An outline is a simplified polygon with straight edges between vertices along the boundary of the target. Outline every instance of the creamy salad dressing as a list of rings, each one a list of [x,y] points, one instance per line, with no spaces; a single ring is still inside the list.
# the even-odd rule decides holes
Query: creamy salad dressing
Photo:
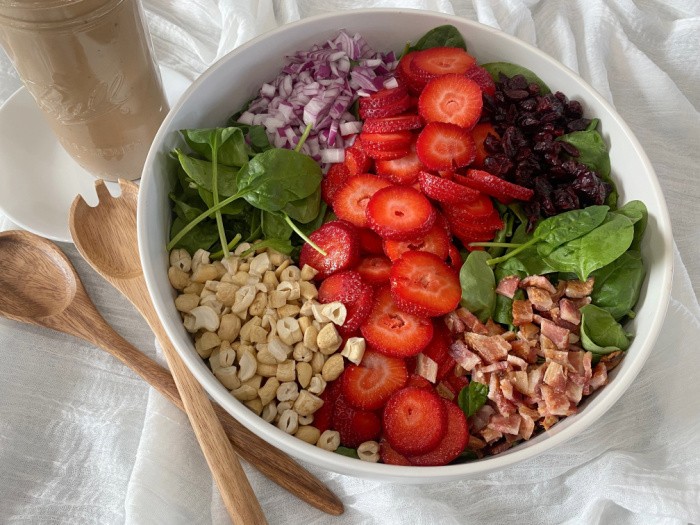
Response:
[[[30,0],[0,0],[0,42],[64,148],[78,163],[95,176],[109,180],[139,178],[145,158],[153,138],[169,108],[162,87],[159,71],[153,57],[150,40],[138,0],[58,0],[41,2]]]

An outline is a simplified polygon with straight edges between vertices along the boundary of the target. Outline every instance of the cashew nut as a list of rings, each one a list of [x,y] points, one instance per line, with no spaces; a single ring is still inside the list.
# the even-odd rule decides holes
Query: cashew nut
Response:
[[[339,348],[342,343],[342,339],[338,333],[334,324],[328,323],[318,332],[317,345],[320,353],[327,355],[333,354]]]
[[[256,294],[255,286],[247,285],[238,289],[235,294],[235,300],[232,306],[232,310],[234,313],[246,311],[254,301]]]
[[[336,301],[329,303],[325,304],[321,309],[321,314],[334,324],[340,326],[344,324],[347,315],[347,311],[345,306],[343,303]]]
[[[194,333],[201,329],[213,332],[217,331],[220,321],[219,317],[216,311],[209,306],[203,305],[205,306],[199,306],[193,309],[188,313],[184,314],[185,316],[183,323],[185,327],[190,333]]]
[[[169,261],[170,259],[170,265],[176,267],[181,270],[188,273],[191,269],[192,259],[187,250],[181,248],[179,249],[173,249],[170,254]]]
[[[294,410],[300,415],[307,416],[316,412],[325,402],[319,397],[305,390],[301,390],[293,405]]]

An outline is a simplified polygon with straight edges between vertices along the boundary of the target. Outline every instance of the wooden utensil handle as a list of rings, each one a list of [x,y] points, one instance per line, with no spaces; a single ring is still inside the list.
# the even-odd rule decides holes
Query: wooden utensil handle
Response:
[[[266,442],[246,428],[217,404],[212,403],[226,435],[238,455],[250,463],[264,475],[299,498],[322,511],[332,515],[341,515],[345,509],[340,499],[314,476],[286,454]],[[105,326],[91,332],[92,337],[85,337],[93,343],[109,352],[140,376],[160,393],[181,410],[185,409],[172,375],[165,369],[130,344],[105,323]]]

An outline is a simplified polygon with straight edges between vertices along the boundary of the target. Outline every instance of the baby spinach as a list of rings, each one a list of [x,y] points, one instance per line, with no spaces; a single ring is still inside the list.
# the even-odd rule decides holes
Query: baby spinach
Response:
[[[213,163],[209,161],[195,158],[182,152],[177,148],[174,153],[188,177],[197,185],[203,188],[209,192],[213,192]],[[222,196],[230,196],[237,192],[236,176],[239,170],[232,166],[218,165],[219,174],[217,182],[218,193]]]
[[[342,446],[339,446],[334,452],[341,455],[352,458],[357,459],[359,459],[358,453],[357,453],[356,449],[346,447]]]
[[[524,76],[528,83],[534,83],[538,85],[540,89],[540,94],[546,94],[551,92],[550,88],[532,71],[522,66],[506,62],[490,62],[492,63],[480,64],[491,76],[495,82],[499,82],[501,74],[509,78],[519,75]]]
[[[640,253],[635,250],[629,250],[611,263],[591,273],[595,279],[591,299],[593,304],[609,312],[615,320],[619,320],[626,316],[634,316],[632,309],[636,303],[645,277],[645,271]]]
[[[463,411],[467,417],[472,417],[486,402],[489,390],[488,385],[476,381],[472,381],[459,392],[457,401],[459,406]]]
[[[589,232],[603,223],[609,210],[608,206],[591,206],[582,209],[574,210],[551,217],[540,222],[534,230],[533,236],[543,241],[538,246],[538,251],[541,256],[547,256],[558,247]]]
[[[620,350],[626,350],[630,344],[629,337],[622,327],[613,317],[609,312],[592,304],[583,306],[580,310],[582,315],[581,324],[581,341],[584,349],[590,351],[595,354],[605,354]]]
[[[181,134],[192,151],[209,161],[213,161],[212,149],[215,139],[217,142],[217,159],[218,163],[226,166],[243,166],[248,160],[247,148],[243,132],[240,128],[236,127],[220,128],[192,129],[181,130]]]
[[[217,230],[212,228],[205,224],[199,224],[189,230],[188,234],[180,239],[173,245],[171,249],[176,247],[186,249],[189,253],[193,253],[200,249],[208,250],[218,239],[218,235]],[[173,220],[171,225],[170,234],[171,238],[176,237],[179,232],[189,223],[177,216]]]
[[[419,51],[435,47],[457,47],[466,50],[467,46],[461,34],[457,28],[451,25],[443,25],[434,28],[421,37],[413,46],[408,47],[408,52],[413,51]]]
[[[648,220],[648,211],[644,203],[638,200],[634,200],[629,202],[614,212],[627,216],[634,223],[634,237],[631,248],[639,250],[644,232],[645,232]]]
[[[490,257],[488,253],[483,251],[473,251],[467,257],[460,270],[460,281],[462,292],[461,305],[466,308],[484,322],[491,317],[495,306],[496,297],[495,288],[496,284],[493,270],[486,264]]]
[[[611,168],[607,145],[599,132],[594,129],[589,130],[576,131],[560,136],[557,140],[571,144],[579,151],[579,156],[575,159],[594,171],[605,180],[609,179]]]

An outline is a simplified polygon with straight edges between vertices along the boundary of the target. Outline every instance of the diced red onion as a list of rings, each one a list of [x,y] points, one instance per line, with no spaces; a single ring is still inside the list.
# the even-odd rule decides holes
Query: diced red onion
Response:
[[[361,132],[362,128],[362,122],[356,121],[345,122],[341,123],[339,127],[340,133],[343,137],[350,135],[356,134]]]
[[[320,152],[321,158],[321,163],[336,163],[343,162],[344,158],[344,149],[325,149]]]

